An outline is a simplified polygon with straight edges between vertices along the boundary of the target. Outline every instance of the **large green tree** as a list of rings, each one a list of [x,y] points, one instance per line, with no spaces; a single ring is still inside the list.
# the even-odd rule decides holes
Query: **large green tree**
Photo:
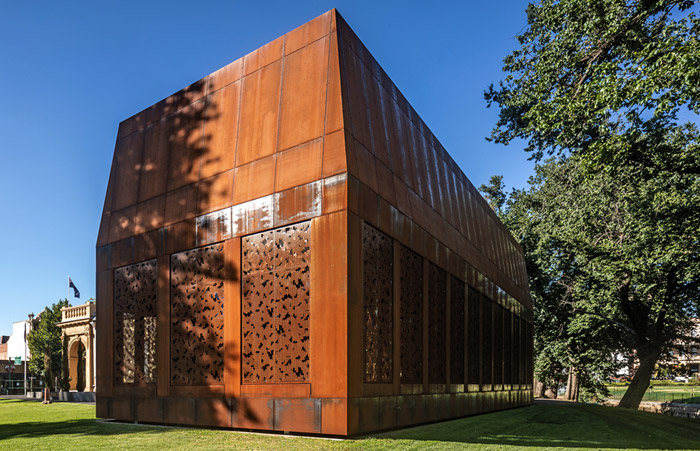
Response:
[[[550,251],[549,266],[542,261],[545,279],[553,267],[562,274],[555,285],[567,287],[563,295],[550,289],[550,304],[559,307],[564,298],[576,315],[569,319],[559,311],[550,316],[566,325],[579,320],[582,336],[596,328],[580,318],[599,318],[620,332],[619,347],[628,346],[640,360],[640,367],[620,405],[636,408],[647,387],[654,364],[675,338],[682,337],[689,317],[696,314],[693,298],[698,299],[698,179],[700,164],[697,127],[679,120],[700,113],[700,20],[696,17],[697,1],[546,0],[527,6],[528,26],[518,37],[520,47],[504,59],[505,80],[484,93],[489,104],[499,107],[499,119],[490,139],[505,144],[521,138],[536,161],[553,154],[566,157],[543,166],[528,196],[557,185],[554,204],[540,211],[544,216],[540,219],[553,235],[541,247]]]
[[[32,358],[29,362],[30,369],[35,373],[43,376],[46,386],[54,391],[54,377],[61,374],[62,347],[61,330],[56,324],[61,321],[61,309],[70,305],[67,299],[63,299],[47,307],[40,313],[38,326],[28,334],[27,341]]]
[[[527,6],[528,27],[517,37],[521,47],[504,59],[504,71],[509,75],[497,86],[491,86],[485,94],[488,104],[499,106],[499,119],[490,139],[506,144],[517,138],[525,140],[528,149],[537,160],[547,153],[576,151],[585,155],[584,162],[610,164],[638,161],[646,165],[661,163],[653,158],[654,149],[639,141],[639,135],[661,129],[675,128],[679,114],[688,110],[700,114],[700,19],[696,18],[697,2],[693,0],[653,0],[647,1],[613,0],[545,0]],[[696,173],[700,169],[683,167]]]
[[[655,364],[680,341],[698,341],[689,336],[690,318],[697,317],[700,299],[700,180],[696,175],[662,172],[652,176],[649,169],[638,164],[620,165],[614,173],[603,171],[591,174],[577,156],[552,160],[538,166],[528,188],[511,195],[501,215],[505,223],[521,243],[525,251],[535,307],[537,374],[545,381],[555,378],[566,368],[582,377],[582,387],[592,394],[601,392],[600,384],[615,367],[614,354],[632,353],[639,359],[639,367],[621,403],[622,407],[637,407],[648,386]],[[698,133],[693,137],[669,137],[669,145],[680,145],[674,140],[698,142]],[[693,144],[696,148],[697,164],[700,165],[700,146]]]

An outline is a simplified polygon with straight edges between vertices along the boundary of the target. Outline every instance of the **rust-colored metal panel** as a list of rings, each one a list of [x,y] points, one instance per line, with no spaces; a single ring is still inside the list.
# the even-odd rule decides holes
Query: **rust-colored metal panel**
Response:
[[[196,398],[196,422],[198,425],[218,427],[232,427],[232,419],[235,401],[237,400],[228,398]]]
[[[362,63],[352,50],[342,46],[346,43],[345,36],[341,35],[340,50],[341,66],[345,66],[346,70],[342,71],[348,95],[347,99],[351,116],[347,118],[350,122],[352,135],[362,144],[366,147],[372,147],[369,126],[367,106],[362,81]]]
[[[233,188],[233,206],[241,203],[266,196],[274,192],[275,168],[277,155],[271,155],[271,156],[257,160],[251,163],[236,168],[235,172]]]
[[[341,210],[347,209],[348,192],[347,189],[347,174],[342,174],[324,179],[323,184],[322,213],[325,215]]]
[[[211,94],[233,83],[241,78],[243,65],[243,58],[240,58],[209,75],[208,80],[208,89],[207,87],[208,94]]]
[[[229,206],[231,202],[233,182],[233,169],[200,181],[198,185],[198,205],[197,212],[199,215],[222,209]]]
[[[379,208],[378,203],[379,199],[376,193],[366,185],[360,182],[359,185],[359,199],[358,197],[359,208],[358,212],[360,217],[367,222],[376,226],[379,222]]]
[[[274,153],[277,145],[277,137],[279,106],[281,65],[281,61],[277,61],[243,78],[242,86],[241,107],[236,160],[236,165],[239,166]],[[249,59],[246,55],[246,68]]]
[[[166,230],[166,253],[171,254],[185,250],[194,248],[196,243],[196,228],[194,219],[190,219],[185,221],[184,221],[168,226]]]
[[[357,167],[359,180],[375,193],[378,192],[376,165],[376,161],[373,155],[362,145],[358,142],[355,142],[354,150],[357,163]]]
[[[106,270],[110,269],[111,259],[111,245],[105,245],[97,247],[96,252],[96,272],[99,273]]]
[[[133,205],[124,209],[111,213],[110,217],[109,242],[115,242],[134,235],[134,218],[136,214],[136,205]]]
[[[223,243],[178,253],[171,256],[171,323],[170,327],[171,385],[206,385],[214,383],[223,383],[224,309],[225,295],[223,281],[224,258]]]
[[[274,225],[278,226],[297,222],[320,215],[322,210],[322,181],[317,181],[284,191],[277,193],[275,198],[273,207],[274,219]]]
[[[346,212],[342,211],[334,214],[322,216],[312,220],[311,231],[311,275],[310,322],[310,355],[312,359],[310,366],[310,378],[313,397],[342,397],[347,395],[348,337],[348,251],[348,217]]]
[[[275,190],[279,192],[300,185],[315,181],[321,178],[322,169],[323,147],[323,140],[319,138],[296,147],[282,152],[277,155],[277,159],[275,175]]]
[[[134,237],[134,261],[140,261],[149,260],[157,257],[160,249],[160,230],[153,230]]]
[[[281,382],[279,383],[257,383],[253,384],[245,383],[240,386],[240,394],[244,397],[273,397],[296,398],[308,398],[312,396],[311,391],[311,384],[307,383],[289,383]]]
[[[244,75],[246,76],[261,68],[263,68],[282,58],[284,45],[284,37],[279,37],[273,41],[255,50],[244,57]]]
[[[390,169],[381,162],[377,160],[376,165],[376,173],[378,193],[381,197],[385,199],[392,205],[397,205],[397,201],[394,186],[394,179]]]
[[[206,104],[203,98],[177,111],[173,119],[173,130],[170,136],[170,156],[168,164],[169,173],[167,187],[168,191],[176,189],[198,181],[199,177],[201,158],[205,143],[203,137],[203,126],[207,116]]]
[[[343,101],[342,94],[340,68],[340,61],[338,53],[338,37],[337,33],[331,33],[329,38],[330,48],[328,75],[328,84],[326,98],[327,103],[326,110],[326,120],[325,131],[326,135],[344,128],[344,117],[350,117],[343,112],[347,102]]]
[[[180,425],[196,424],[196,402],[194,398],[186,397],[170,397],[164,399],[164,412],[165,422],[173,424],[182,424]]]
[[[251,429],[274,430],[274,398],[263,398],[243,397],[236,400],[233,418],[233,427],[247,429]]]
[[[289,55],[285,59],[280,110],[279,139],[278,149],[282,150],[290,148],[322,136],[324,132],[327,83],[329,42],[328,38],[322,38]]]
[[[208,95],[206,102],[206,113],[204,125],[204,143],[202,147],[202,155],[200,171],[200,179],[205,179],[219,173],[231,170],[234,166],[236,145],[238,133],[238,128],[240,93],[240,81],[236,81]]]
[[[287,399],[279,398],[274,400],[274,420],[275,430],[284,431],[296,431],[304,433],[321,433],[321,400],[312,398],[303,399],[297,398]]]
[[[130,398],[115,398],[111,400],[110,412],[110,416],[113,418],[124,421],[133,421],[136,419],[135,416],[134,401]]]
[[[344,131],[340,130],[332,133],[325,136],[323,143],[323,151],[322,174],[323,178],[347,171],[346,148],[344,139],[345,135]]]
[[[321,430],[321,434],[340,435],[348,435],[348,403],[347,399],[341,398],[324,398],[320,401],[322,402],[321,419],[322,419]]]
[[[158,423],[163,422],[164,418],[163,411],[163,407],[164,403],[162,398],[136,398],[134,401],[136,405],[136,420],[140,422],[145,422]]]
[[[98,395],[96,398],[96,418],[110,418],[111,398],[100,396]]]
[[[154,122],[145,129],[144,146],[138,189],[138,200],[142,202],[148,199],[165,194],[167,185],[168,169],[169,138],[172,131],[172,117],[168,117]]]
[[[134,262],[134,244],[135,240],[134,237],[129,237],[111,244],[111,267],[113,268],[123,266]]]
[[[168,193],[166,197],[165,216],[163,225],[169,225],[183,220],[192,218],[196,216],[198,189],[198,184],[192,184]]]
[[[328,11],[322,15],[293,30],[286,34],[285,51],[285,55],[292,53],[307,45],[316,41],[324,36],[328,35],[330,31],[330,26],[332,11]]]
[[[143,151],[144,141],[144,132],[141,129],[119,140],[115,149],[115,163],[117,167],[117,174],[112,205],[112,211],[119,210],[135,204],[138,199],[139,176]]]
[[[160,195],[160,196],[152,198],[138,204],[136,208],[136,213],[134,219],[134,234],[139,234],[153,230],[162,227],[165,213],[165,205],[166,199],[165,195]]]
[[[114,362],[112,346],[113,322],[113,270],[99,271],[96,276],[96,291],[97,299],[101,304],[101,308],[96,311],[96,332],[97,336],[96,345],[96,388],[98,397],[107,397],[112,395]]]

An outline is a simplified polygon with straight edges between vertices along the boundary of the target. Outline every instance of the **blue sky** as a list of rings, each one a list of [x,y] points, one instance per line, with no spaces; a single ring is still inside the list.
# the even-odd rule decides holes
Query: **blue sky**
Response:
[[[526,27],[525,1],[476,2],[356,1],[211,2],[145,1],[99,2],[45,1],[33,2],[6,0],[0,6],[0,137],[0,209],[2,216],[0,227],[0,334],[10,334],[12,324],[67,296],[69,274],[85,299],[95,296],[95,244],[117,130],[120,121],[335,6],[476,186],[486,182],[492,174],[502,174],[508,186],[523,187],[533,168],[521,146],[499,146],[484,140],[496,120],[497,111],[486,108],[482,91],[502,78],[501,59],[518,45],[514,37]]]

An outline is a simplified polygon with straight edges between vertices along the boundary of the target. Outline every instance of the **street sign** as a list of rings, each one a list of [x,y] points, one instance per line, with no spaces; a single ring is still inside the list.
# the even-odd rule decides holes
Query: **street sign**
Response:
[[[15,365],[21,365],[21,357],[15,357],[14,362]]]
[[[11,365],[5,365],[5,370],[9,371],[7,372],[12,372],[15,368],[15,366],[14,366],[10,364]]]

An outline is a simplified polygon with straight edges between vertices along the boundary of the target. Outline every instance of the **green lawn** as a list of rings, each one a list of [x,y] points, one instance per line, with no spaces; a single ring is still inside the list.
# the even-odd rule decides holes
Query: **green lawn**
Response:
[[[12,450],[109,449],[268,449],[300,450],[385,449],[455,449],[468,448],[509,450],[530,447],[552,449],[576,448],[587,449],[700,449],[700,421],[674,418],[662,415],[591,405],[562,404],[552,405],[539,405],[391,432],[353,440],[334,440],[245,433],[231,431],[151,426],[102,422],[95,419],[94,406],[60,403],[44,406],[36,402],[11,400],[0,400],[0,443],[4,449]]]
[[[678,384],[679,385],[661,386],[655,386],[648,389],[643,399],[645,401],[673,402],[685,403],[700,404],[700,386],[693,386]],[[610,391],[610,399],[621,399],[628,387],[624,386],[607,387]]]

